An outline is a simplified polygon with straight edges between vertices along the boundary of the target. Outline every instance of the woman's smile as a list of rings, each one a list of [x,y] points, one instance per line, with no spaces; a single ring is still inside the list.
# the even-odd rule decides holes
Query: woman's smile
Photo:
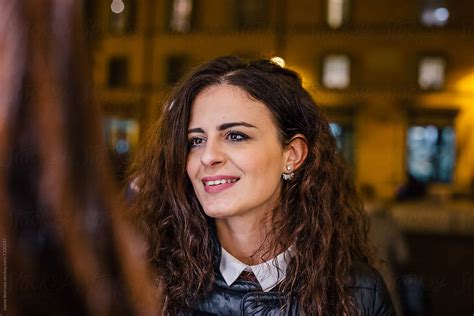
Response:
[[[208,193],[217,193],[222,191],[233,186],[233,185],[241,178],[232,176],[219,175],[217,176],[211,176],[202,178],[202,182],[204,186],[204,190]]]

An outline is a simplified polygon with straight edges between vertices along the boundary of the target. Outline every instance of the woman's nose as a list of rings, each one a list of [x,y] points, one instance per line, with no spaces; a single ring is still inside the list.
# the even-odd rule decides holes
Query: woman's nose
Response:
[[[211,166],[222,163],[225,161],[225,155],[218,141],[216,141],[208,140],[205,145],[205,147],[202,153],[201,159],[201,163],[206,166]]]

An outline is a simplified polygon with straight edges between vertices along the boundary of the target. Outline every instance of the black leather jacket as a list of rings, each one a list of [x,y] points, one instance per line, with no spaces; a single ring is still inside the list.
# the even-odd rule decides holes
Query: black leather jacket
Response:
[[[227,285],[219,271],[220,253],[220,247],[219,247],[214,265],[215,269],[215,280],[213,290],[204,298],[193,305],[192,309],[181,315],[298,315],[305,315],[300,309],[296,300],[292,299],[290,300],[280,292],[275,291],[263,292],[256,282],[237,280],[231,286]],[[395,315],[391,300],[384,282],[380,275],[375,269],[364,263],[359,263],[354,266],[351,280],[348,285],[352,293],[361,316],[384,315]],[[285,306],[282,310],[282,302],[286,302]]]

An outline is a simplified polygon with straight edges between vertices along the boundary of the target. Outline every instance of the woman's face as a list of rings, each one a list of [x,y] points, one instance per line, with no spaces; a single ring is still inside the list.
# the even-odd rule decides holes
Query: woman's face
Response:
[[[277,128],[272,119],[272,114],[263,103],[251,99],[245,91],[235,86],[224,84],[208,87],[198,94],[192,106],[190,122],[188,128],[188,142],[190,149],[187,159],[187,173],[192,183],[196,195],[205,212],[208,216],[218,219],[241,218],[260,218],[271,210],[279,201],[281,181],[281,175],[285,170],[287,153],[279,141]]]

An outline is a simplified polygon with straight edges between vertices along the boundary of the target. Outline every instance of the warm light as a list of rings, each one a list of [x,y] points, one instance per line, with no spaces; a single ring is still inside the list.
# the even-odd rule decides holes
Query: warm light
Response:
[[[116,14],[118,14],[122,13],[125,7],[125,6],[122,0],[113,0],[110,7],[112,12]]]
[[[464,77],[460,80],[456,84],[458,91],[463,92],[470,93],[474,93],[474,73]]]
[[[324,86],[328,88],[337,89],[343,89],[348,87],[350,83],[350,60],[347,55],[337,54],[332,54],[325,57],[323,65],[323,72],[322,81]]]
[[[426,57],[421,60],[419,66],[419,71],[418,80],[419,86],[423,89],[439,89],[443,86],[445,78],[445,62],[444,58],[435,56],[429,56],[431,57]]]
[[[299,66],[296,64],[291,64],[291,69],[299,74],[301,78],[303,87],[309,91],[314,93],[315,86],[314,77],[312,73],[307,67],[303,67]]]
[[[172,31],[184,33],[189,31],[191,27],[191,16],[193,8],[193,2],[190,0],[174,0],[172,8],[172,15],[170,21],[170,27]]]
[[[342,26],[344,18],[344,0],[330,0],[329,2],[328,0],[327,13],[327,21],[328,25],[332,28],[338,28]]]
[[[283,58],[279,57],[274,57],[270,59],[272,60],[271,61],[276,64],[283,68],[285,67],[285,60]]]

